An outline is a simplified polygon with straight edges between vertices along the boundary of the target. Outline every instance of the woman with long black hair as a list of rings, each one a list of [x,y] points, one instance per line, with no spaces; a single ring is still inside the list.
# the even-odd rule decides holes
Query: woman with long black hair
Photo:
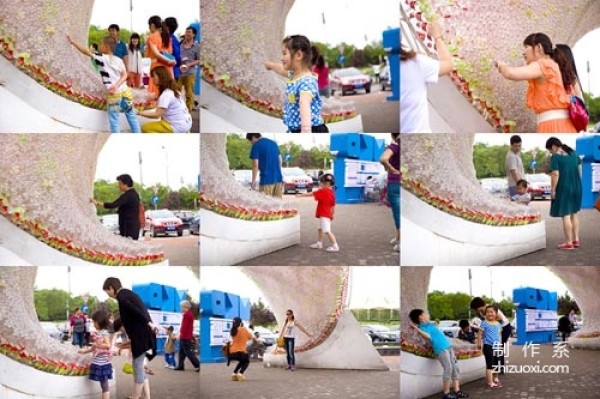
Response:
[[[523,42],[523,56],[527,65],[516,67],[512,67],[501,61],[496,61],[496,65],[499,72],[505,79],[516,81],[528,81],[528,87],[526,98],[526,106],[535,112],[537,117],[537,133],[578,133],[570,119],[568,110],[570,106],[570,90],[576,83],[577,76],[571,65],[562,52],[555,49],[548,35],[541,33],[534,33],[527,36]]]
[[[288,366],[287,370],[295,371],[295,355],[294,353],[295,347],[296,327],[308,336],[312,338],[312,334],[311,334],[299,323],[295,319],[294,313],[290,308],[286,312],[286,321],[279,335],[279,339],[284,338],[284,346],[286,351],[287,361]]]
[[[565,144],[555,137],[550,137],[546,143],[546,148],[551,154],[550,166],[551,176],[551,198],[550,217],[562,217],[565,242],[558,245],[557,249],[566,250],[572,250],[580,247],[579,234],[579,221],[577,213],[581,209],[582,195],[582,186],[581,179],[582,171],[581,160],[579,156],[572,148]]]
[[[229,346],[228,363],[232,360],[237,360],[238,362],[231,377],[233,381],[244,381],[245,379],[244,373],[249,366],[250,360],[247,350],[248,341],[251,340],[258,342],[252,333],[244,326],[242,321],[239,317],[235,317],[230,332],[231,338],[231,342]]]

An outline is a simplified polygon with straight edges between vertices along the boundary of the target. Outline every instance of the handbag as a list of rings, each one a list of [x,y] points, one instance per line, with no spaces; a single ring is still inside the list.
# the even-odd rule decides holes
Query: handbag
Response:
[[[281,348],[285,346],[285,339],[281,337],[282,338],[278,338],[276,342],[277,343],[277,347],[280,347]]]
[[[128,362],[124,364],[122,368],[122,371],[127,374],[133,374],[134,372],[132,364]]]
[[[570,99],[569,114],[571,121],[578,132],[587,130],[587,128],[589,121],[589,114],[585,104],[582,99],[577,96],[571,96]]]

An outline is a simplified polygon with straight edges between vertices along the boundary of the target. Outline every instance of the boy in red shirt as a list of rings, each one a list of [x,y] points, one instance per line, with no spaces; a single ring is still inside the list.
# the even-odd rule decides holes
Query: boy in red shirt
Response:
[[[309,246],[314,249],[323,249],[323,235],[326,234],[332,244],[326,250],[329,252],[339,252],[340,249],[334,235],[331,231],[331,221],[333,220],[335,207],[335,194],[333,189],[334,183],[334,175],[327,173],[318,178],[322,186],[317,190],[312,192],[312,196],[317,200],[317,205],[315,217],[319,219],[318,226],[318,241]],[[311,192],[304,194],[300,194],[297,196],[310,196]]]

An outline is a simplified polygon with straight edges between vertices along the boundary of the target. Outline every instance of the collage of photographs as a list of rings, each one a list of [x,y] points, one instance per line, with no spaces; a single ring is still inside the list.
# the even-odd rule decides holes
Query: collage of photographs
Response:
[[[238,396],[269,399],[292,398],[401,398],[401,287],[400,42],[402,21],[399,0],[382,0],[370,5],[361,0],[174,0],[167,2],[156,0],[39,0],[20,2],[2,1],[0,21],[0,362],[0,399],[227,399]]]
[[[400,395],[401,399],[512,398],[592,399],[600,397],[600,330],[598,290],[600,286],[600,257],[595,252],[600,218],[600,57],[595,50],[600,34],[600,2],[587,1],[567,3],[553,0],[491,1],[400,0],[400,76],[401,206]]]

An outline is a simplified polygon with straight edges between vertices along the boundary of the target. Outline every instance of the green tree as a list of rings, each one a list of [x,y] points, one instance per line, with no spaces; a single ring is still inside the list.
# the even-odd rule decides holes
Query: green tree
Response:
[[[579,314],[579,308],[575,300],[571,298],[567,291],[563,296],[559,296],[558,301],[558,307],[557,311],[559,315],[568,315],[573,308]]]
[[[264,304],[260,298],[257,303],[251,303],[250,316],[250,322],[255,325],[260,326],[268,326],[276,324],[276,319],[274,315],[270,309]]]
[[[244,169],[252,169],[252,162],[249,156],[252,146],[251,142],[235,134],[229,134],[227,137],[227,141],[226,145],[229,164],[229,168],[233,170]]]
[[[104,37],[108,36],[108,26],[105,28],[100,28],[99,26],[91,25],[88,31],[88,48],[93,42],[99,46],[102,41]],[[128,45],[131,35],[131,31],[121,26],[119,36],[120,40]],[[144,37],[146,32],[140,34],[140,45],[144,44],[143,43]]]
[[[54,289],[48,290],[46,289],[42,290],[34,290],[34,304],[39,321],[48,321],[65,320],[66,316],[66,312],[67,300],[69,297],[68,293],[62,290]]]

